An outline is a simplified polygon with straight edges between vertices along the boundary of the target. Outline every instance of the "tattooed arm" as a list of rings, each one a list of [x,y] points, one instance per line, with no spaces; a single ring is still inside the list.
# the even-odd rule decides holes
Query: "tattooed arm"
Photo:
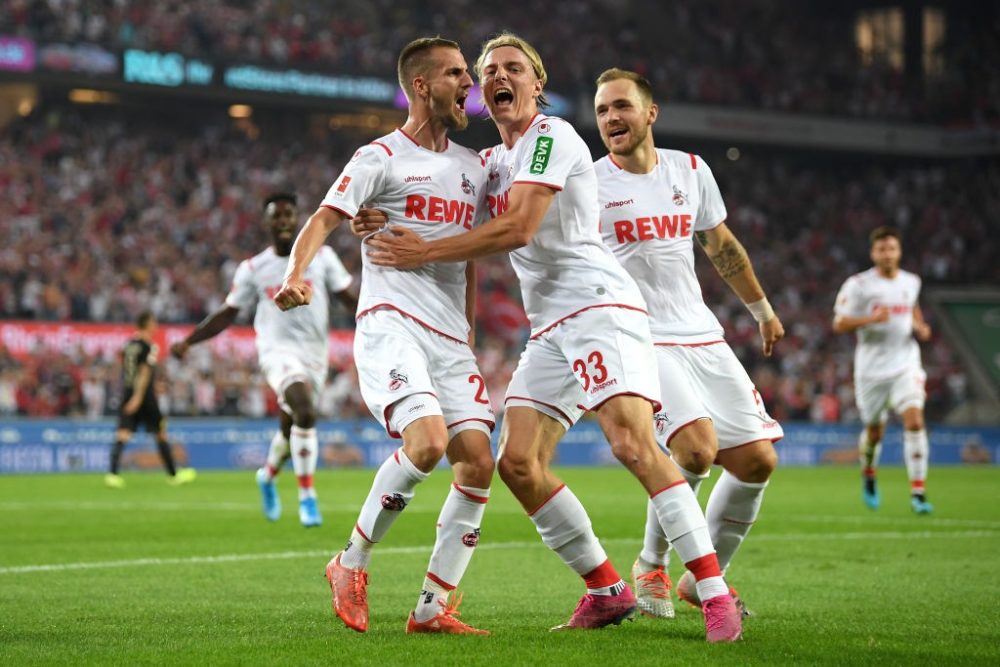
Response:
[[[696,238],[721,277],[749,308],[758,322],[763,343],[762,348],[765,356],[770,356],[774,344],[784,336],[784,330],[780,320],[767,303],[765,294],[756,276],[746,250],[724,222],[711,230],[695,233]]]

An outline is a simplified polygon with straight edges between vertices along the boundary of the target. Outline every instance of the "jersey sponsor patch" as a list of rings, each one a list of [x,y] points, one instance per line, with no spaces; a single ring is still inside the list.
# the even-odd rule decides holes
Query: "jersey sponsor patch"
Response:
[[[531,163],[530,174],[543,174],[547,167],[551,153],[553,142],[552,137],[543,136],[537,137]]]
[[[342,197],[346,191],[351,181],[351,177],[344,175],[342,179],[335,192],[335,196]]]

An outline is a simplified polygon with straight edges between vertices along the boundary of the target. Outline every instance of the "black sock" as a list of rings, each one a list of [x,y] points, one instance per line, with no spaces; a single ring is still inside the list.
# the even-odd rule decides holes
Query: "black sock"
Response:
[[[176,473],[176,469],[171,450],[170,443],[166,440],[157,439],[157,445],[161,458],[168,473],[172,478]]]
[[[126,441],[116,440],[112,447],[110,466],[110,473],[117,475],[119,471],[121,457],[123,450],[126,445]]]

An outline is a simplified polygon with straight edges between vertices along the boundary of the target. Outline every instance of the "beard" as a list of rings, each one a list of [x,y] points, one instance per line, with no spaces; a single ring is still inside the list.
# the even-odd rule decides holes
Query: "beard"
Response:
[[[626,156],[633,154],[639,146],[645,142],[649,132],[649,127],[645,125],[637,127],[628,127],[633,140],[623,147],[612,149],[610,144],[607,144],[610,154]]]
[[[466,113],[459,113],[453,98],[444,99],[442,98],[432,98],[431,103],[431,108],[435,117],[439,118],[450,130],[464,130],[470,122]]]

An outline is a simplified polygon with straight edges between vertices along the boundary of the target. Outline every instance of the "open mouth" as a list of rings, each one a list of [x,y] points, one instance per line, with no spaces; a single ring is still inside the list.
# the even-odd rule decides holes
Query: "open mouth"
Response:
[[[609,138],[613,139],[624,136],[628,133],[628,128],[618,128],[611,130],[608,134]]]
[[[457,110],[461,112],[465,111],[467,96],[467,94],[456,99],[455,105]]]
[[[512,90],[505,87],[494,90],[493,99],[494,105],[497,107],[512,105],[514,98]]]

